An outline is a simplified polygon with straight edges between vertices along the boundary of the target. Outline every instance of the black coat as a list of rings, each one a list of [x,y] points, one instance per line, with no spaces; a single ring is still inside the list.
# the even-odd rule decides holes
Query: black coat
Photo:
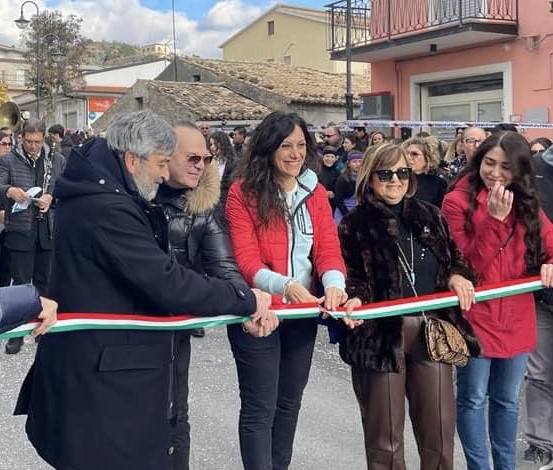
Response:
[[[396,216],[381,202],[366,201],[363,205],[358,205],[343,218],[339,227],[339,234],[342,251],[347,270],[346,289],[350,297],[359,297],[364,304],[404,297],[402,293],[402,274],[396,242],[398,234],[398,222]],[[359,327],[347,332],[340,345],[340,353],[343,360],[353,366],[377,371],[396,372],[404,367],[402,348],[402,316],[367,320]],[[444,220],[436,207],[413,198],[404,198],[402,220],[412,231],[414,238],[431,250],[439,262],[436,277],[436,292],[446,291],[449,278],[452,274],[459,274],[471,279],[473,275],[452,241]],[[472,354],[477,356],[480,352],[480,346],[470,325],[458,308],[450,308],[428,313],[431,315],[448,320],[454,324],[465,338]]]
[[[173,415],[174,379],[174,333],[168,332],[121,330],[96,330],[51,334],[43,338],[39,344],[34,364],[24,383],[16,412],[28,414],[26,429],[31,442],[46,461],[59,470],[168,470],[170,466],[170,419]],[[134,184],[117,155],[109,150],[103,139],[95,139],[71,154],[64,173],[58,181],[55,196],[59,198],[55,243],[63,248],[54,252],[50,295],[58,301],[60,312],[96,312],[168,316],[172,313],[229,314],[250,315],[255,309],[255,299],[252,293],[230,282],[202,276],[180,265],[168,253],[166,220],[161,208],[153,206],[139,197]]]
[[[435,174],[416,174],[417,188],[416,197],[420,200],[428,202],[440,208],[447,189],[447,182],[442,178]]]
[[[11,212],[15,202],[5,196],[7,190],[12,186],[18,187],[26,191],[30,188],[37,186],[37,174],[43,174],[44,156],[49,155],[52,159],[51,178],[46,188],[46,193],[53,194],[58,176],[62,173],[65,165],[65,159],[63,155],[52,150],[48,145],[44,144],[40,157],[33,165],[24,155],[24,151],[20,145],[0,159],[0,198],[5,209],[5,232],[16,232],[27,234],[32,230],[33,219],[38,213],[38,208],[32,203],[26,210],[15,213]],[[53,232],[54,210],[53,206],[44,216],[48,223],[48,240],[50,240]],[[31,240],[24,240],[15,246],[9,246],[13,249],[26,250],[33,248]],[[50,243],[42,248],[51,249]]]
[[[213,165],[209,165],[200,179],[199,186],[192,190],[177,191],[165,185],[160,186],[155,202],[161,205],[168,220],[170,247],[179,264],[193,269],[197,272],[204,273],[217,278],[232,280],[247,286],[240,273],[232,255],[232,248],[226,227],[223,210],[219,201],[221,191],[217,168]]]

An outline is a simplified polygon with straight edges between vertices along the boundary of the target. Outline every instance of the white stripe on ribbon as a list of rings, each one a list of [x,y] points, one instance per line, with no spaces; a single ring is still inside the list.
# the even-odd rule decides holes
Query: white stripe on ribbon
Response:
[[[84,314],[80,315],[66,314],[70,318],[64,318],[64,314],[60,314],[58,322],[48,331],[52,333],[83,330],[102,330],[133,329],[157,331],[178,330],[215,327],[248,321],[248,317],[225,315],[210,317],[191,316],[184,317],[142,317],[138,319],[124,315],[105,314],[107,318],[103,318],[101,314]],[[383,302],[364,305],[356,309],[350,316],[356,319],[369,319],[386,317],[439,309],[458,305],[458,296],[448,293],[441,293],[429,296],[405,298],[390,302]],[[539,290],[543,287],[538,277],[533,277],[486,288],[485,286],[477,288],[475,296],[477,302],[485,301]],[[280,319],[286,320],[315,317],[321,313],[319,306],[311,305],[298,307],[288,305],[283,308],[276,309],[275,312]],[[18,327],[0,335],[0,339],[25,336],[37,326],[39,322],[34,321]],[[334,318],[341,318],[346,316],[345,309],[341,308],[335,312],[329,312]]]

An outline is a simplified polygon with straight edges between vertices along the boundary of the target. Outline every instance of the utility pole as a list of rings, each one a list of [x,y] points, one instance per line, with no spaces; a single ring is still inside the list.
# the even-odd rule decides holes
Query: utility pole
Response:
[[[346,5],[346,93],[345,97],[346,101],[346,116],[347,120],[353,120],[353,100],[352,89],[351,64],[352,60],[351,41],[352,16],[351,5],[351,0],[347,0]]]

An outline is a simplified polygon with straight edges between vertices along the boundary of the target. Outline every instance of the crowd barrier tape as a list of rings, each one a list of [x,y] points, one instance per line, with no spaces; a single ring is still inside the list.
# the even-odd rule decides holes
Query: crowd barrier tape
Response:
[[[400,127],[413,128],[417,127],[456,128],[475,127],[488,128],[492,128],[501,123],[491,121],[487,122],[455,121],[428,121],[406,120],[376,120],[348,120],[342,123],[336,125],[343,130],[352,130],[356,127],[375,128],[389,127],[394,128]],[[519,128],[549,129],[553,129],[553,123],[519,122],[512,122],[512,124]],[[325,130],[325,126],[313,126],[308,129],[315,131]]]
[[[57,333],[84,330],[136,330],[167,331],[218,327],[247,321],[248,317],[225,315],[210,317],[203,317],[192,315],[184,315],[165,317],[141,315],[94,313],[63,313],[58,315],[58,320],[48,333]],[[458,297],[449,290],[448,292],[367,304],[355,309],[350,317],[354,319],[374,319],[434,310],[458,305]],[[518,280],[480,286],[475,289],[475,299],[479,302],[541,290],[543,286],[539,276],[535,276]],[[321,308],[314,304],[298,304],[279,306],[272,309],[281,320],[285,320],[316,317],[321,314]],[[0,339],[6,339],[25,336],[37,326],[39,322],[33,321],[1,334]],[[346,316],[344,307],[334,312],[328,312],[333,318],[342,318]]]

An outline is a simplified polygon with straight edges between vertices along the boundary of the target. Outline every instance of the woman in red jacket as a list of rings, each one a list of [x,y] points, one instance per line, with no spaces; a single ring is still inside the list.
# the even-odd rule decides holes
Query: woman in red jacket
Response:
[[[332,310],[347,300],[344,275],[345,269],[326,191],[306,163],[316,155],[314,144],[304,121],[298,115],[273,112],[264,119],[255,130],[242,166],[241,179],[232,184],[228,193],[226,212],[234,254],[240,271],[250,286],[258,286],[273,295],[273,303],[323,303],[325,309]],[[246,470],[286,470],[290,464],[294,437],[303,391],[307,383],[317,329],[316,318],[284,321],[268,338],[254,338],[237,325],[228,327],[228,334],[237,367],[241,401],[239,432],[242,460]],[[323,284],[324,297],[319,297],[317,283]]]
[[[490,136],[481,144],[462,177],[445,197],[442,208],[454,241],[478,276],[478,280],[482,284],[518,279],[530,274],[540,273],[545,287],[551,287],[553,278],[553,226],[539,207],[530,147],[524,137],[514,132],[505,132]],[[489,436],[495,470],[514,470],[516,461],[516,443],[519,394],[524,375],[528,353],[536,347],[536,317],[533,294],[527,293],[478,303],[464,314],[473,327],[483,346],[484,354],[482,358],[470,358],[467,366],[457,370],[457,426],[467,462],[467,470],[486,470],[490,468],[486,434],[486,398],[489,403]]]

